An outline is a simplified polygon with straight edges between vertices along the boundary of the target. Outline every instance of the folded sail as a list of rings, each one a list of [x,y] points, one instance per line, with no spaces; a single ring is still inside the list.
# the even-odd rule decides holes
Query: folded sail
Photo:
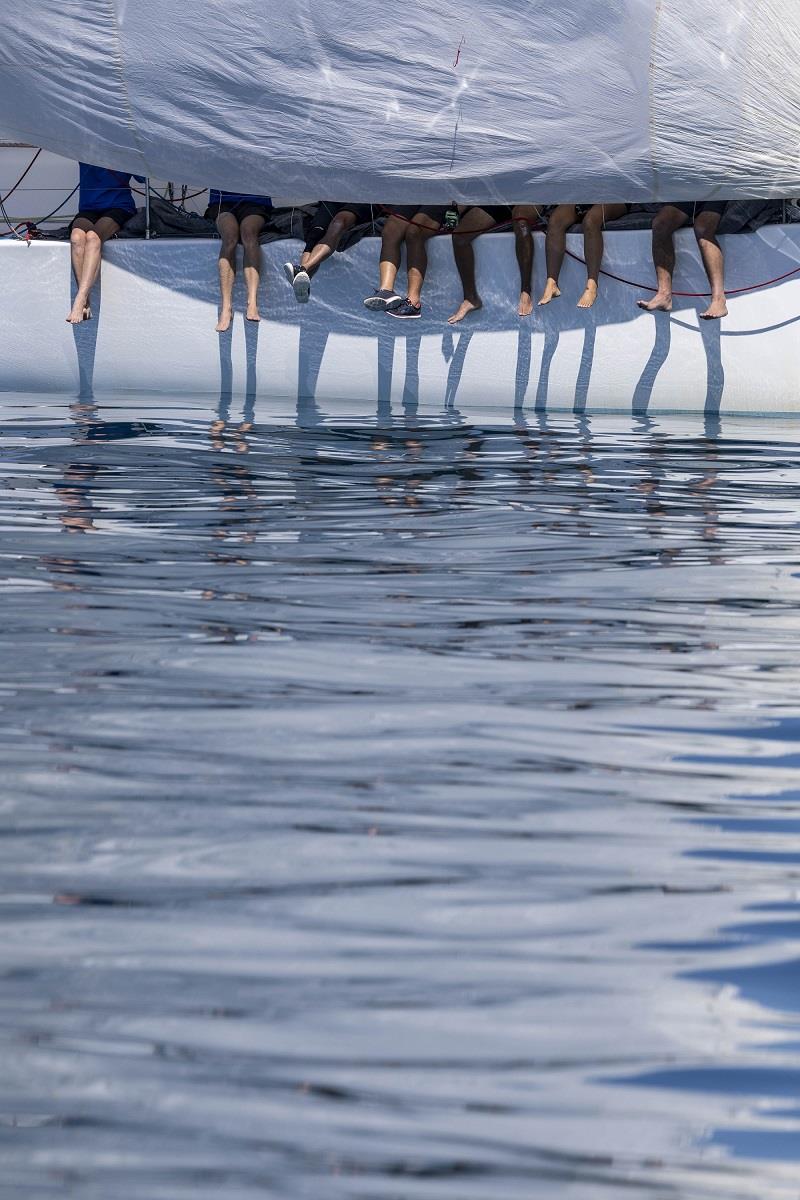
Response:
[[[780,197],[800,194],[800,5],[797,0],[490,0],[409,0],[400,6],[354,6],[341,0],[192,0],[0,0],[0,128],[5,137],[113,168],[244,191],[363,199],[377,202],[658,200],[746,196]]]

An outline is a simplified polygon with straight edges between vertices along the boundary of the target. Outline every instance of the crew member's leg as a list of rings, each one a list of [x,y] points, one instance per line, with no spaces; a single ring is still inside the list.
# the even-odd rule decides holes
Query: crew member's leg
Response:
[[[475,257],[473,243],[476,237],[496,225],[495,218],[480,207],[472,207],[463,214],[452,236],[453,254],[462,285],[464,299],[457,309],[448,319],[448,323],[452,325],[460,322],[469,314],[482,308],[482,301],[478,292],[475,274]]]
[[[408,225],[406,233],[407,295],[405,302],[399,307],[388,310],[391,316],[402,318],[419,316],[421,311],[421,293],[428,265],[427,250],[427,241],[439,231],[440,223],[435,218],[420,210]]]
[[[344,234],[355,226],[357,218],[355,213],[347,209],[343,209],[333,217],[328,226],[325,233],[312,249],[304,251],[301,257],[300,266],[311,279],[322,263],[334,253],[338,247]]]
[[[532,311],[532,277],[534,257],[534,248],[533,227],[539,223],[541,216],[539,209],[532,205],[516,205],[512,211],[512,215],[515,238],[515,251],[520,273],[520,296],[518,308],[518,316],[529,316]]]
[[[543,293],[539,301],[539,305],[545,305],[561,295],[558,285],[560,273],[566,249],[566,231],[575,223],[577,216],[576,205],[558,205],[548,217],[545,245],[547,278]]]
[[[405,239],[409,224],[408,220],[402,217],[392,215],[387,218],[382,232],[381,253],[379,268],[379,291],[385,291],[394,292],[397,274],[401,263],[402,246]]]
[[[95,224],[84,218],[78,218],[74,223],[71,235],[71,245],[72,261],[78,287],[72,308],[66,319],[69,323],[77,324],[90,317],[90,292],[99,275],[101,262],[102,244],[119,231],[120,225],[111,217],[105,216],[99,218]]]
[[[647,311],[672,311],[672,281],[675,263],[674,233],[688,221],[689,215],[677,206],[667,204],[656,214],[652,228],[652,251],[657,280],[657,292],[650,300],[641,299],[637,301],[638,306]]]
[[[220,212],[215,222],[221,239],[221,245],[218,263],[221,299],[219,317],[216,327],[216,332],[225,332],[230,326],[233,314],[232,305],[232,296],[235,277],[237,247],[239,239],[239,224],[232,212]]]
[[[708,320],[718,319],[728,315],[724,283],[724,264],[723,253],[716,236],[722,214],[711,210],[701,210],[694,219],[694,230],[712,292],[711,301],[707,309],[700,314],[701,318]]]
[[[626,215],[628,207],[625,203],[613,203],[604,205],[598,204],[591,207],[582,222],[584,237],[584,253],[587,269],[587,287],[578,302],[579,308],[591,308],[597,298],[599,283],[599,275],[604,251],[603,230],[605,223]]]
[[[240,237],[243,245],[244,263],[244,276],[247,294],[246,320],[260,321],[257,296],[260,279],[261,251],[259,236],[265,224],[265,217],[252,213],[242,218],[240,226]]]

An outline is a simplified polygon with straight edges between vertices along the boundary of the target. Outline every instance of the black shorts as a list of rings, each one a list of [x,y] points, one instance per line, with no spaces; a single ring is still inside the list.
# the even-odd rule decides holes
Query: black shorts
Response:
[[[306,243],[303,251],[308,253],[322,240],[332,220],[342,212],[349,212],[355,217],[354,226],[364,225],[381,216],[382,211],[379,205],[323,201],[318,204],[314,212],[305,222],[305,231]]]
[[[272,209],[266,206],[252,201],[245,201],[233,202],[223,201],[207,207],[204,214],[205,218],[211,220],[216,220],[221,213],[231,213],[240,224],[247,216],[260,216],[266,221],[270,219]]]
[[[710,201],[697,201],[693,202],[671,203],[669,206],[677,209],[686,215],[689,220],[693,220],[698,216],[705,212],[712,213],[722,217],[726,209],[729,202],[725,201],[716,202]]]
[[[121,229],[135,214],[136,212],[120,208],[111,208],[102,210],[80,210],[73,219],[70,225],[70,231],[78,219],[82,218],[94,224],[100,219],[104,217],[111,218]]]
[[[581,204],[575,205],[576,215],[576,223],[582,221],[592,208],[596,206],[595,204]],[[632,206],[631,204],[625,203],[625,215],[629,214]]]
[[[382,204],[376,206],[376,215],[388,217],[393,216],[399,217],[407,221],[412,220],[420,210],[420,206],[415,204],[409,205],[396,205]]]
[[[511,206],[472,205],[461,214],[462,218],[468,212],[473,209],[477,209],[487,214],[493,221],[497,225],[501,225],[510,224],[512,217],[512,210]]]

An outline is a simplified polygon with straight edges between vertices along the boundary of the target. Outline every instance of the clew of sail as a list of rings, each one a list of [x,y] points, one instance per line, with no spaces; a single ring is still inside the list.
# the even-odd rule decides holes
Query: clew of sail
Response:
[[[0,0],[0,123],[4,137],[121,170],[259,193],[348,196],[373,202],[674,200],[747,196],[780,197],[800,193],[800,4],[795,0],[493,0],[407,0],[401,7],[354,6],[341,0],[289,0],[268,7],[262,0],[195,0],[187,6],[168,0]]]

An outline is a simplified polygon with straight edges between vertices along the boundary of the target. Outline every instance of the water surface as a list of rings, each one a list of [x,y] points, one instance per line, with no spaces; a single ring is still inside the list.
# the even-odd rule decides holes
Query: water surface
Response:
[[[528,414],[475,424],[457,412],[327,415],[309,405],[290,421],[259,407],[150,400],[60,402],[8,397],[3,407],[0,518],[2,524],[0,946],[0,1193],[32,1200],[71,1195],[86,1200],[446,1200],[796,1198],[800,1135],[800,723],[797,662],[800,464],[796,423],[554,419]]]

